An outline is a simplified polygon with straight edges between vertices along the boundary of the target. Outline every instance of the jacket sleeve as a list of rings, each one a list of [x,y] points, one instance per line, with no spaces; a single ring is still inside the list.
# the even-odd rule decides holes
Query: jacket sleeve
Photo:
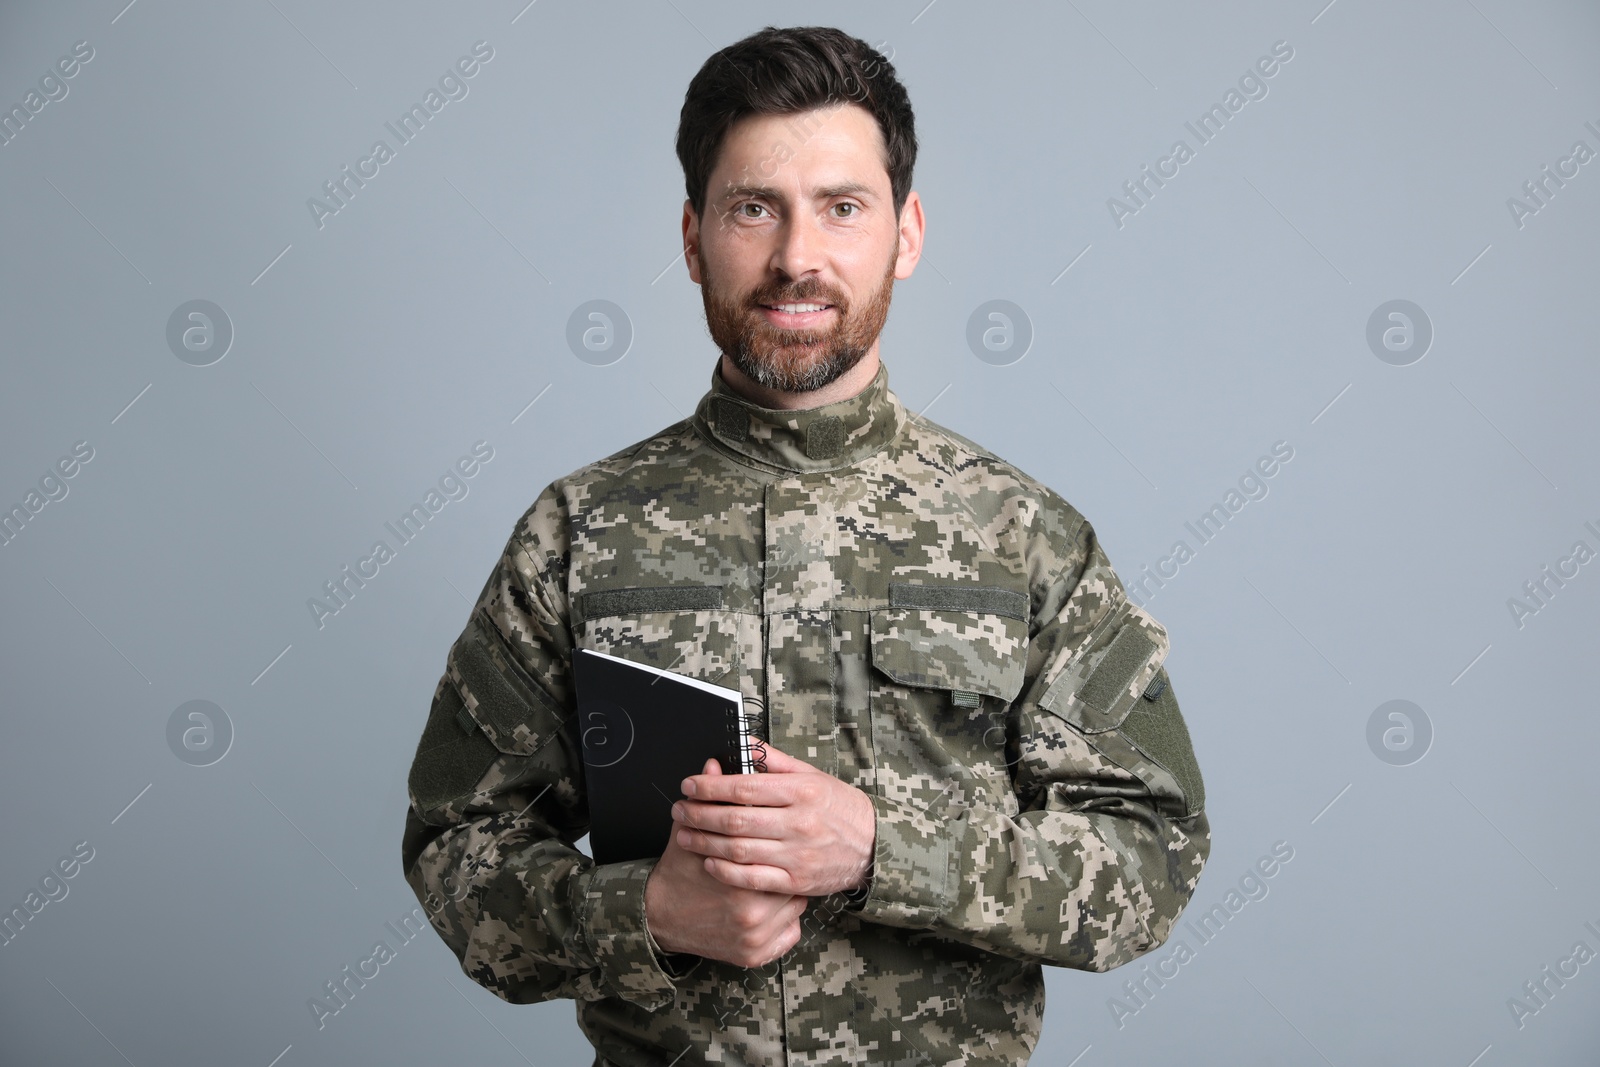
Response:
[[[1004,744],[1020,811],[1014,818],[996,809],[927,812],[896,798],[874,795],[877,840],[868,892],[858,908],[860,917],[886,925],[927,930],[1008,957],[1095,971],[1108,971],[1164,943],[1194,891],[1211,846],[1201,778],[1164,663],[1169,641],[1162,626],[1128,599],[1090,527],[1080,516],[1069,538],[1047,540],[1055,547],[1032,580],[1034,617],[1023,689],[1005,712]]]
[[[523,1003],[563,997],[590,1001],[615,996],[652,1010],[671,1002],[677,982],[699,963],[697,956],[663,956],[645,927],[644,887],[655,860],[596,865],[573,846],[589,829],[570,665],[572,642],[565,594],[567,511],[557,490],[551,486],[520,521],[447,658],[408,778],[409,805],[403,844],[403,872],[435,929],[459,959],[464,974],[509,1002]]]

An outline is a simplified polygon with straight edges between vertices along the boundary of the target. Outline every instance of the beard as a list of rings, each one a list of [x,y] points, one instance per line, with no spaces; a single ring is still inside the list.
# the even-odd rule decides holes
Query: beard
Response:
[[[847,303],[840,294],[813,277],[796,284],[773,282],[744,295],[722,293],[715,285],[709,261],[702,257],[702,295],[708,328],[714,343],[744,375],[760,386],[784,392],[811,392],[825,387],[856,366],[876,341],[888,317],[898,253],[897,248],[877,288],[858,307]],[[822,303],[831,305],[836,314],[830,329],[791,329],[774,326],[761,313],[760,306],[785,303]]]

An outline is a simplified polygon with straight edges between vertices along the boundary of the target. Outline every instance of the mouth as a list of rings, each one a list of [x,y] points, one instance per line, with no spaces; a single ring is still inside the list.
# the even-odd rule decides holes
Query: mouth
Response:
[[[793,302],[773,305],[764,304],[758,305],[767,321],[775,326],[787,329],[801,329],[817,325],[827,320],[836,310],[833,305],[819,302]]]

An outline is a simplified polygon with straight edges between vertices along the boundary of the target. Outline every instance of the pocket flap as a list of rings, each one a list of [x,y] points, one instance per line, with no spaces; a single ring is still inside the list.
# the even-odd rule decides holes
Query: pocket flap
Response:
[[[1061,671],[1040,699],[1040,705],[1086,733],[1098,733],[1120,726],[1159,671],[1169,651],[1169,638],[1163,626],[1137,606],[1125,600],[1100,624],[1075,657]]]
[[[997,697],[1009,702],[1019,693],[1025,677],[1028,640],[1026,621],[1006,615],[948,608],[916,607],[892,607],[871,611],[871,659],[873,666],[899,684],[972,692]]]
[[[710,587],[709,594],[703,589],[673,590],[668,598],[652,598],[642,603],[608,604],[603,615],[590,615],[579,632],[580,646],[676,674],[736,689],[740,688],[740,614],[718,607],[704,607],[709,603],[722,604],[720,588]]]

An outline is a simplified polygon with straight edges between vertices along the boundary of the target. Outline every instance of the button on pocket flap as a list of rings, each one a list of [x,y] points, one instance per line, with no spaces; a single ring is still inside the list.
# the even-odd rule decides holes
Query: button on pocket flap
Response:
[[[500,752],[519,755],[532,755],[554,737],[565,716],[541,685],[528,675],[499,629],[480,611],[476,611],[448,656],[447,672],[460,691],[466,715],[481,728]]]
[[[1026,611],[1026,595],[1007,590],[960,587],[891,587],[891,607],[871,612],[871,654],[873,666],[900,684],[985,694],[1009,701],[1016,697],[1024,681],[1028,643],[1027,624],[1021,613]],[[912,606],[936,600],[929,590],[945,591],[961,596],[966,607]],[[1006,615],[988,609],[999,607],[1022,610]],[[972,596],[974,592],[985,594],[1007,594],[1003,605],[996,596]],[[895,596],[900,588],[919,591]]]
[[[1159,672],[1169,650],[1169,638],[1163,626],[1137,606],[1124,600],[1094,631],[1079,651],[1048,687],[1039,704],[1086,733],[1098,733],[1120,726]]]

